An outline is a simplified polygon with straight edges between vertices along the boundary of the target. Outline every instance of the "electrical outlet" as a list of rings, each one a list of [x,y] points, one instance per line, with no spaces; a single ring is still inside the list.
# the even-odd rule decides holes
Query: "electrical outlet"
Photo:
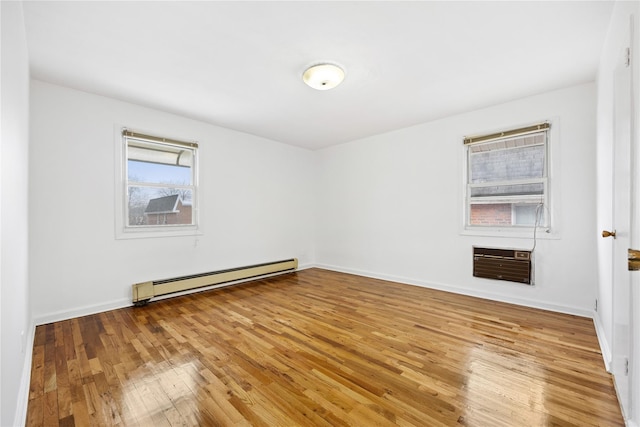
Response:
[[[21,353],[24,353],[25,351],[26,343],[26,339],[24,330],[22,331],[21,332],[20,337]]]
[[[594,306],[596,313],[598,310],[598,299],[596,299],[595,302],[595,308]]]

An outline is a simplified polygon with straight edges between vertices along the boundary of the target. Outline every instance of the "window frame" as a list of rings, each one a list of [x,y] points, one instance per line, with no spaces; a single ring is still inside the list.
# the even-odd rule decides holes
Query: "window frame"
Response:
[[[200,208],[199,193],[199,172],[198,163],[200,146],[194,142],[156,136],[158,134],[139,131],[132,131],[131,128],[115,125],[116,184],[115,217],[116,239],[143,238],[201,235],[199,215]],[[191,169],[192,184],[188,185],[175,184],[169,185],[160,183],[129,181],[128,176],[128,162],[129,158],[128,143],[130,139],[171,147],[187,147],[193,154]],[[178,188],[191,190],[192,224],[137,225],[129,226],[129,189],[132,185],[137,187],[152,188]]]
[[[555,137],[557,124],[553,124],[556,120],[547,120],[542,123],[524,127],[514,127],[509,130],[490,133],[474,137],[464,138],[464,144],[462,150],[462,188],[462,209],[461,234],[506,237],[522,237],[531,238],[535,225],[517,225],[513,214],[516,205],[511,204],[511,224],[486,226],[470,224],[472,199],[471,188],[477,188],[500,185],[542,183],[543,187],[543,213],[546,223],[536,228],[544,233],[539,233],[538,237],[545,238],[559,238],[554,218],[552,206],[555,198],[551,185],[552,179],[552,157],[553,146],[552,141]],[[471,174],[470,147],[478,144],[495,142],[501,140],[506,140],[536,133],[545,133],[545,139],[543,143],[545,148],[544,174],[542,178],[511,180],[474,184],[469,182]],[[527,196],[496,196],[490,197],[484,196],[484,200],[476,198],[476,204],[488,204],[486,201],[505,204],[524,199]],[[545,129],[533,129],[539,126],[547,127]]]

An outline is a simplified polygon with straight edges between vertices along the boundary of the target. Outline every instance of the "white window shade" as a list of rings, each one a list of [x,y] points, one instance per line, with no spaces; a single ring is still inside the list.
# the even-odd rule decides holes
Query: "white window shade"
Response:
[[[128,152],[128,159],[131,160],[150,163],[189,167],[193,166],[193,150],[163,144],[163,145],[136,140],[129,140],[127,148]]]

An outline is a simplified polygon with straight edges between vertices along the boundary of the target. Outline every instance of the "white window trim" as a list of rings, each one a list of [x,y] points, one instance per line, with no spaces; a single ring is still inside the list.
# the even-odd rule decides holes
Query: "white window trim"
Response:
[[[114,130],[115,200],[115,239],[149,238],[187,236],[197,236],[202,235],[199,214],[199,191],[200,193],[198,178],[199,172],[198,163],[199,155],[194,156],[193,163],[194,171],[193,184],[194,198],[192,207],[195,225],[176,225],[153,227],[155,226],[135,227],[128,227],[126,222],[127,214],[127,206],[125,203],[125,196],[127,193],[127,168],[125,155],[126,153],[126,140],[122,135],[122,131],[129,126],[115,124]],[[148,132],[135,128],[142,133],[153,135],[159,132]]]
[[[555,213],[559,208],[560,200],[560,184],[559,176],[556,172],[556,154],[559,149],[558,145],[560,128],[560,121],[558,117],[553,117],[540,120],[536,122],[547,122],[551,125],[548,131],[546,148],[547,162],[547,174],[544,180],[546,200],[546,204],[544,208],[548,221],[548,227],[539,227],[535,236],[539,239],[561,239],[561,225],[559,221],[559,216]],[[460,213],[460,235],[524,239],[532,239],[534,232],[534,227],[520,226],[498,227],[468,226],[467,223],[469,203],[467,203],[468,175],[467,147],[461,144],[460,154],[462,174],[461,185],[461,196],[457,199],[461,202]],[[516,129],[532,124],[530,122],[521,125],[503,126],[478,133],[491,134],[506,129]],[[506,200],[507,196],[502,199]]]

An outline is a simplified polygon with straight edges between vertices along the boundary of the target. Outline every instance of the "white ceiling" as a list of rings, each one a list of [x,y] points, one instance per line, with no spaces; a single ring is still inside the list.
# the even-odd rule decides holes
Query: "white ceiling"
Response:
[[[24,9],[32,76],[39,79],[187,116],[225,127],[306,148],[317,149],[558,88],[593,81],[613,5],[610,1],[497,2],[305,1],[165,2],[25,1]],[[307,66],[324,61],[339,63],[346,71],[346,80],[334,90],[317,91],[305,86],[300,77]]]

